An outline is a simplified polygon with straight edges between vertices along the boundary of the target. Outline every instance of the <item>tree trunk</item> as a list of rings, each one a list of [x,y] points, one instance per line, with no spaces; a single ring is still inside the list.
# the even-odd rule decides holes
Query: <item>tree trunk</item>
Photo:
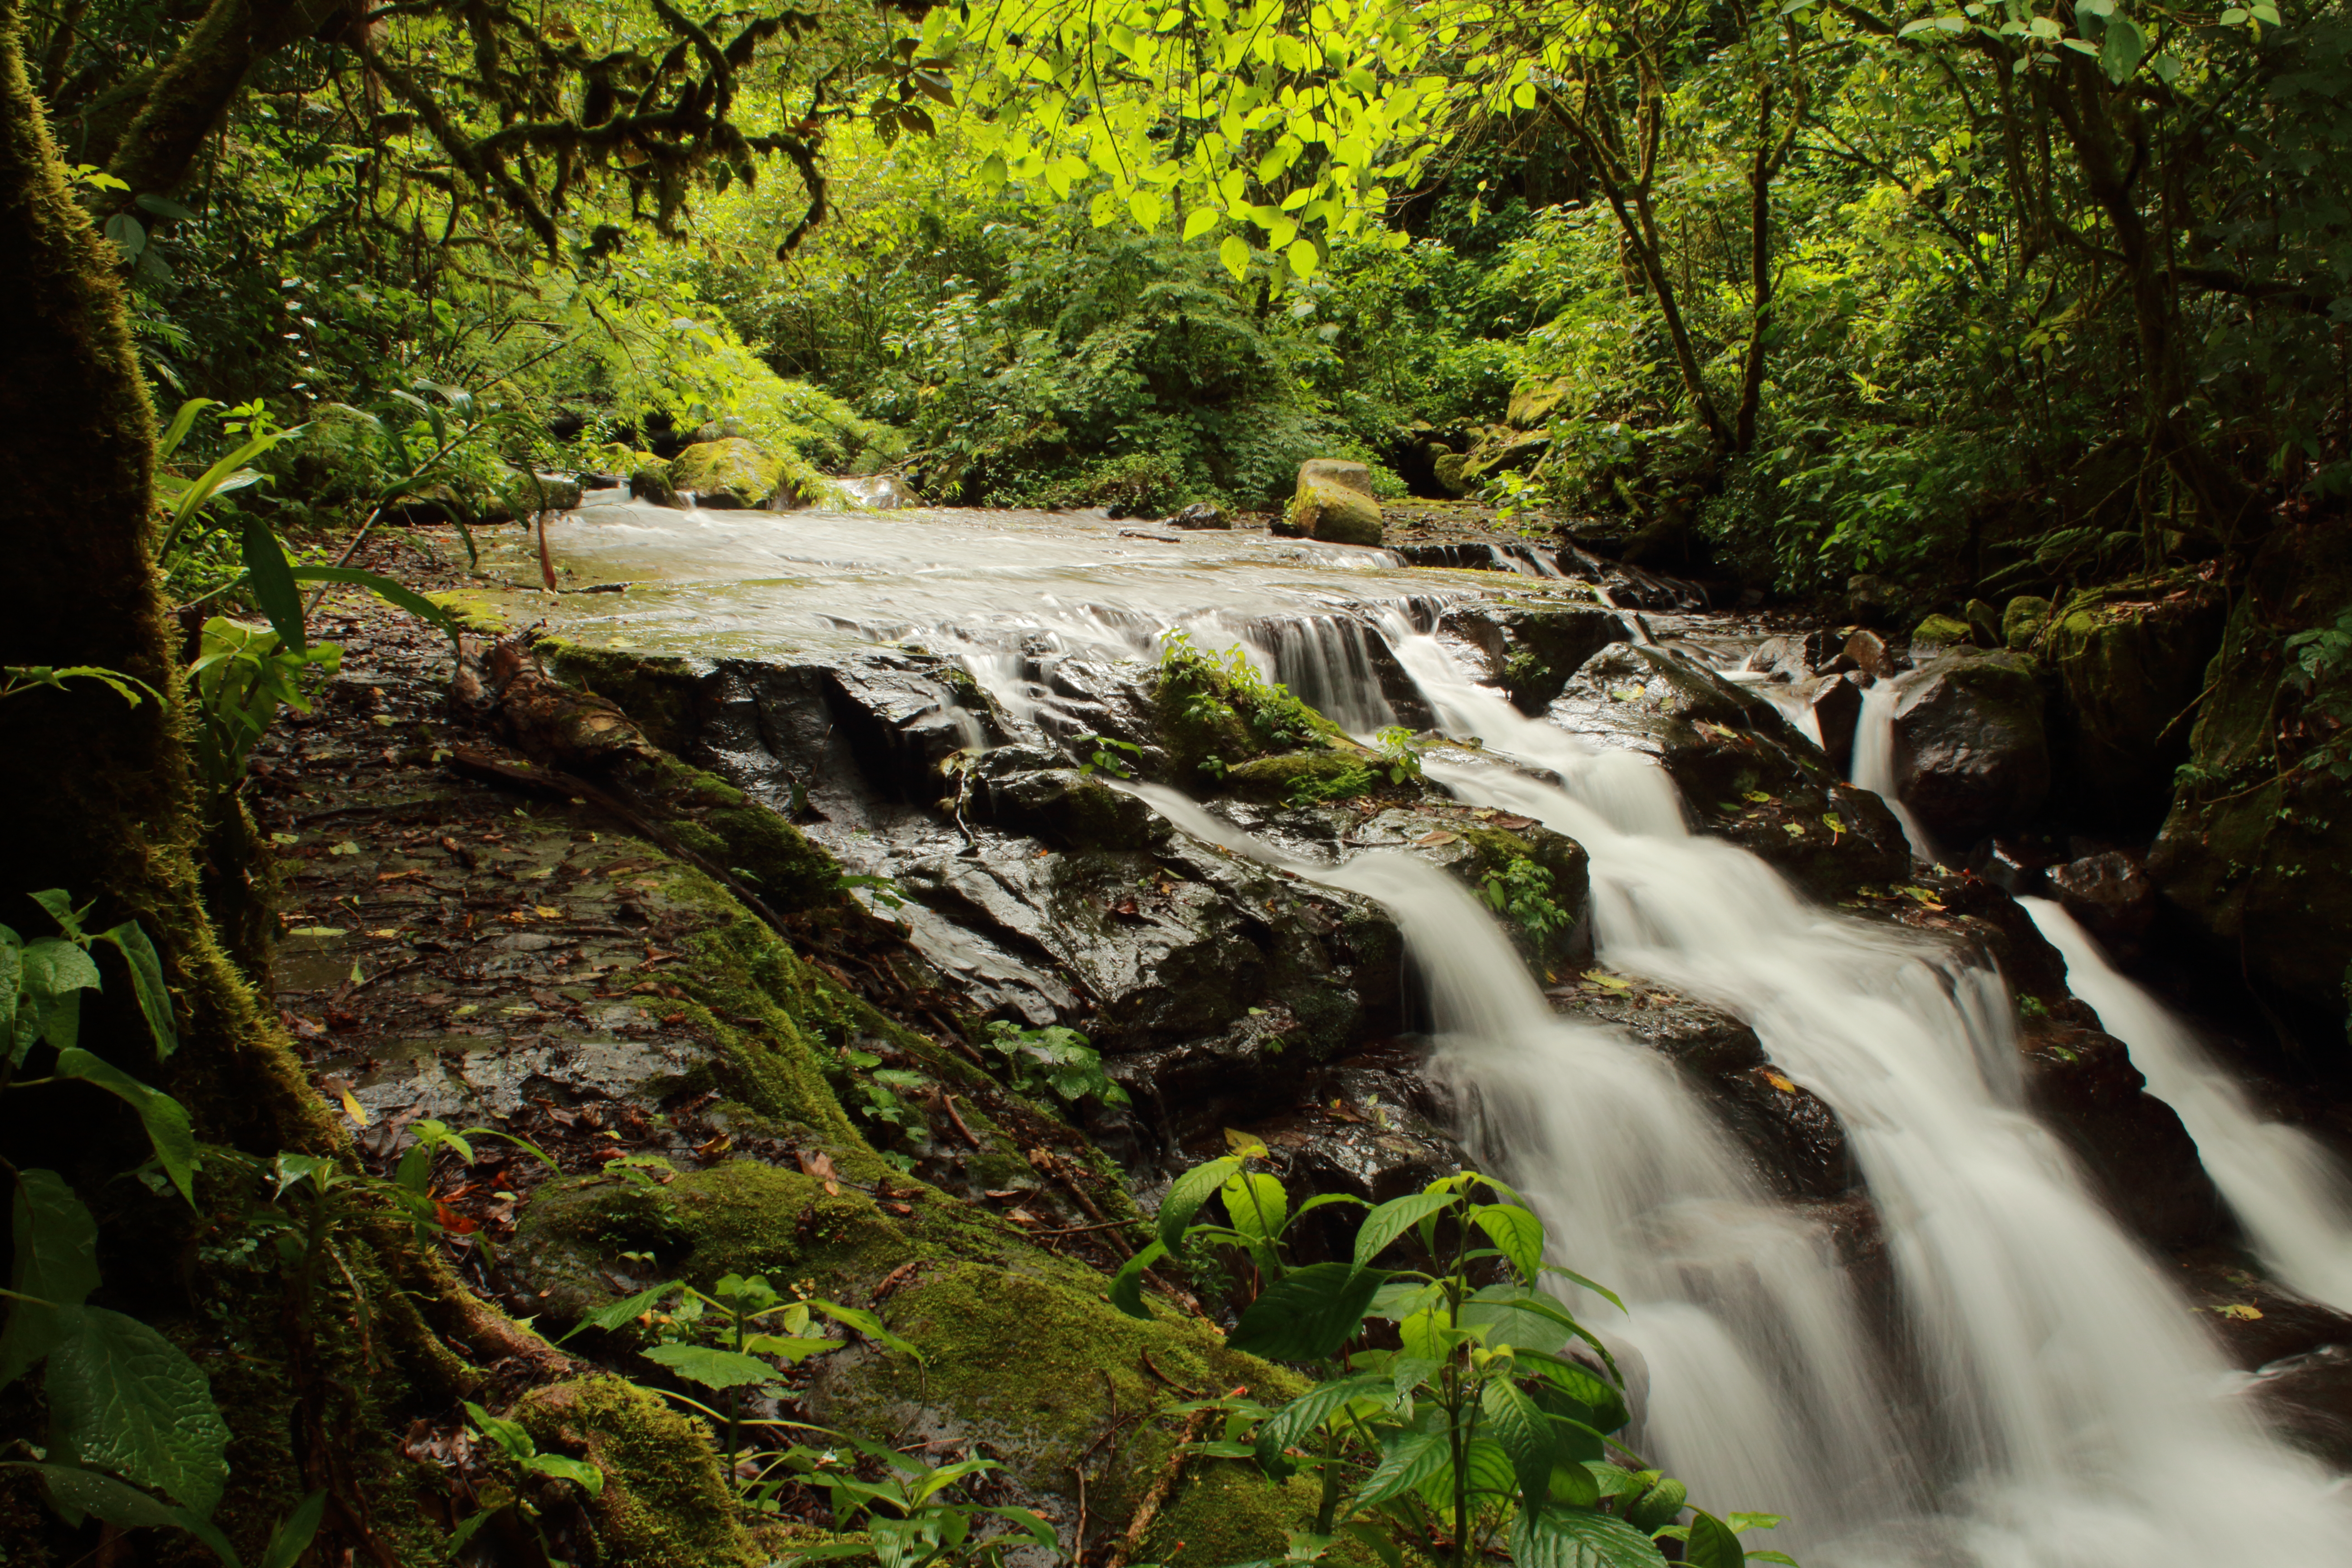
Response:
[[[165,194],[176,187],[186,175],[205,139],[220,122],[257,62],[290,43],[333,22],[346,8],[341,0],[215,0],[177,51],[148,84],[143,103],[108,161],[108,172],[129,185],[123,202],[139,194]]]

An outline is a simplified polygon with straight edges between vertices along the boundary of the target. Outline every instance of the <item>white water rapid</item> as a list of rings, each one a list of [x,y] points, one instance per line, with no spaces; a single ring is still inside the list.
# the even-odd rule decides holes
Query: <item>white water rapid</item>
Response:
[[[2310,1299],[2352,1312],[2352,1184],[2342,1165],[2315,1140],[2293,1128],[2262,1118],[2239,1083],[2210,1058],[2189,1026],[2135,983],[2114,970],[2092,936],[2055,901],[2029,898],[2020,901],[2067,962],[2069,988],[2096,1010],[2106,1031],[2123,1040],[2152,1092],[2173,1107],[2198,1146],[2203,1163],[2259,1255],[2282,1282]]]
[[[1877,794],[1897,818],[1916,859],[1932,865],[1937,859],[1929,837],[1899,796],[1895,776],[1894,720],[1896,697],[1892,682],[1879,679],[1864,691],[1850,772],[1852,784]]]

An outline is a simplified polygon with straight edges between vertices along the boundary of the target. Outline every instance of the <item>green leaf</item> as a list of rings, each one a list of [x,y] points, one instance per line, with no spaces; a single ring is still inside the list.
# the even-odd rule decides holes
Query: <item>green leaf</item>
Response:
[[[981,164],[978,174],[982,184],[992,189],[1003,186],[1008,182],[1008,169],[1006,162],[1002,153],[991,153]]]
[[[1153,1263],[1167,1256],[1167,1247],[1155,1240],[1124,1263],[1114,1277],[1108,1295],[1111,1304],[1127,1316],[1149,1321],[1152,1315],[1141,1299],[1142,1275]]]
[[[136,921],[126,921],[99,934],[95,940],[109,942],[121,951],[130,968],[136,999],[151,1030],[159,1060],[166,1058],[177,1048],[178,1040],[173,1005],[161,961],[150,939]]]
[[[1221,245],[1219,253],[1221,260],[1237,282],[1246,281],[1252,258],[1251,248],[1246,240],[1238,234],[1227,236]]]
[[[127,261],[136,261],[146,247],[147,235],[142,226],[127,213],[118,213],[108,218],[103,228],[104,236],[120,248]]]
[[[427,597],[390,578],[357,568],[329,566],[306,566],[289,569],[289,577],[298,582],[331,582],[364,586],[389,603],[433,625],[456,640],[462,630],[457,622],[442,606]]]
[[[1358,1268],[1367,1266],[1409,1228],[1454,1205],[1454,1196],[1443,1193],[1422,1193],[1396,1199],[1377,1206],[1367,1215],[1356,1236],[1353,1258]]]
[[[323,1518],[326,1491],[322,1489],[312,1492],[272,1531],[258,1568],[292,1568],[315,1537]]]
[[[306,650],[303,605],[289,563],[272,531],[259,517],[247,516],[242,531],[243,556],[253,597],[285,647],[298,655]]]
[[[1687,1491],[1685,1484],[1670,1477],[1657,1479],[1640,1499],[1625,1509],[1625,1516],[1630,1522],[1644,1531],[1654,1532],[1671,1524],[1685,1505]]]
[[[1204,1163],[1177,1178],[1162,1201],[1158,1216],[1158,1239],[1171,1255],[1182,1247],[1183,1235],[1208,1197],[1218,1191],[1230,1177],[1242,1169],[1243,1161],[1233,1155]]]
[[[160,1162],[185,1199],[194,1207],[193,1179],[196,1163],[196,1145],[187,1111],[170,1096],[136,1080],[101,1058],[78,1048],[61,1049],[56,1069],[57,1076],[79,1079],[111,1092],[130,1103],[141,1117]]]
[[[187,1355],[146,1323],[103,1308],[71,1309],[65,1334],[50,1355],[44,1382],[56,1438],[79,1460],[171,1496],[200,1517],[208,1517],[220,1499],[226,1473],[227,1427],[215,1406],[205,1374]]]
[[[895,1352],[904,1354],[919,1362],[924,1359],[912,1343],[888,1331],[871,1311],[847,1307],[823,1299],[812,1298],[806,1302],[809,1307]]]
[[[1332,1357],[1358,1330],[1374,1294],[1388,1277],[1381,1271],[1327,1261],[1297,1269],[1269,1285],[1243,1314],[1228,1342],[1233,1348],[1275,1360],[1310,1362]]]
[[[1410,1431],[1389,1445],[1380,1463],[1355,1494],[1351,1506],[1358,1509],[1372,1507],[1414,1489],[1449,1464],[1449,1447],[1443,1435]]]
[[[1556,1508],[1522,1511],[1510,1531],[1511,1554],[1517,1568],[1659,1568],[1666,1560],[1651,1538],[1623,1521],[1606,1514]]]
[[[581,1321],[554,1342],[560,1345],[579,1333],[592,1328],[610,1332],[618,1330],[651,1310],[665,1295],[677,1287],[677,1281],[667,1281],[596,1310],[583,1316]]]
[[[22,948],[20,986],[24,994],[37,999],[62,996],[82,989],[99,989],[102,981],[96,964],[79,943],[62,938],[42,938]]]
[[[101,1279],[96,1258],[97,1229],[94,1219],[57,1173],[42,1168],[20,1172],[12,1205],[13,1263],[10,1286],[22,1298],[12,1304],[5,1331],[0,1331],[0,1386],[5,1386],[55,1347],[67,1331],[63,1314],[79,1308]]]
[[[1630,1423],[1630,1414],[1620,1391],[1585,1367],[1563,1358],[1534,1354],[1523,1354],[1517,1358],[1521,1370],[1538,1374],[1548,1385],[1587,1408],[1593,1425],[1604,1431],[1616,1431]]]
[[[55,1500],[79,1514],[86,1514],[124,1528],[171,1527],[182,1524],[182,1511],[110,1476],[70,1465],[4,1461],[0,1468],[29,1470],[42,1477]]]
[[[1470,1219],[1486,1235],[1511,1263],[1524,1283],[1536,1284],[1541,1271],[1545,1228],[1540,1219],[1530,1211],[1516,1205],[1486,1205],[1472,1208]]]
[[[1241,1172],[1223,1184],[1219,1193],[1234,1228],[1244,1237],[1270,1244],[1280,1237],[1288,1217],[1288,1196],[1280,1181],[1268,1173]]]
[[[523,1462],[523,1469],[571,1482],[580,1487],[591,1499],[601,1496],[604,1478],[594,1466],[581,1460],[556,1455],[536,1454]]]
[[[721,1390],[776,1381],[780,1375],[776,1368],[750,1355],[686,1343],[655,1346],[643,1352],[646,1359],[669,1368],[680,1376],[707,1387]]]
[[[1695,1510],[1683,1560],[1693,1568],[1741,1568],[1746,1561],[1746,1552],[1736,1533],[1727,1523],[1703,1510]]]
[[[168,458],[177,448],[191,430],[197,416],[206,407],[218,406],[216,400],[199,397],[186,400],[181,404],[169,425],[157,440],[155,455],[158,459]]]
[[[1385,1405],[1395,1398],[1394,1385],[1386,1373],[1356,1374],[1318,1384],[1261,1424],[1255,1438],[1255,1455],[1261,1468],[1276,1480],[1285,1479],[1297,1468],[1284,1455],[1285,1449],[1300,1444],[1331,1415],[1356,1399],[1374,1399]]]
[[[1222,220],[1223,215],[1213,206],[1199,206],[1189,212],[1184,222],[1181,237],[1187,241],[1195,239],[1215,228]]]
[[[1491,1376],[1481,1392],[1480,1402],[1485,1416],[1485,1430],[1504,1447],[1510,1458],[1525,1508],[1540,1509],[1547,1500],[1554,1459],[1552,1437],[1546,1416],[1533,1400],[1505,1376]]]
[[[2107,16],[2099,47],[2099,64],[2112,83],[2119,85],[2136,70],[2146,52],[2146,38],[2138,26],[2126,16],[2118,14]]]
[[[1302,280],[1312,277],[1320,263],[1319,252],[1312,241],[1303,238],[1291,241],[1285,251],[1285,258],[1293,274]]]

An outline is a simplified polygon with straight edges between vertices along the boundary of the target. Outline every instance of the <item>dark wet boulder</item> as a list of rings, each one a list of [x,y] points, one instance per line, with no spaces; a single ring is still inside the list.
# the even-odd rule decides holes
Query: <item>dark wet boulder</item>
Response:
[[[2052,867],[2042,875],[2047,886],[2065,910],[2112,953],[2127,960],[2148,932],[2158,912],[2157,889],[2138,858],[2122,851],[2109,851]]]
[[[2008,652],[1954,651],[1896,679],[1894,714],[1895,779],[1898,795],[1929,833],[1944,843],[1963,846],[2034,817],[2048,796],[2052,775],[2050,750],[2043,724],[2043,695],[2032,659]]]
[[[2226,606],[2219,588],[2186,574],[2074,595],[2048,619],[2036,649],[2054,677],[2058,700],[2053,717],[2053,740],[2064,803],[2072,818],[2118,834],[2145,835],[2159,822],[2169,801],[2176,770],[2190,754],[2189,714],[2205,685],[2207,668],[2221,644]]]
[[[672,481],[670,467],[667,461],[657,461],[637,467],[628,477],[627,485],[631,499],[666,507],[677,507],[683,504]]]
[[[1832,771],[1842,775],[1850,772],[1862,704],[1862,685],[1846,675],[1826,675],[1811,679],[1805,693],[1806,703],[1821,738],[1823,755]]]
[[[2352,531],[2331,525],[2278,530],[2259,554],[2208,678],[2214,688],[2198,712],[2189,771],[2147,858],[2147,869],[2164,899],[2217,960],[2245,977],[2262,1001],[2294,1029],[2330,1051],[2342,1051],[2347,1038],[2347,981],[2352,975],[2352,784],[2330,770],[2315,752],[2343,740],[2306,695],[2284,678],[2293,667],[2282,643],[2298,632],[2331,627],[2352,605]]]
[[[2050,943],[2018,900],[1995,882],[1968,872],[1929,871],[1914,868],[1908,880],[1863,901],[1867,912],[1948,939],[1978,962],[1996,968],[2015,996],[2032,999],[2025,1007],[2056,1008],[2069,1004],[2063,956]]]
[[[1791,1200],[1836,1200],[1854,1191],[1859,1181],[1842,1123],[1827,1104],[1771,1064],[1752,1027],[1727,1013],[1643,981],[1593,972],[1547,992],[1559,1011],[1615,1026],[1674,1062],[1685,1079],[1707,1101],[1768,1185]]]
[[[1596,604],[1499,600],[1454,607],[1444,616],[1440,628],[1478,650],[1489,681],[1502,687],[1514,704],[1529,714],[1542,713],[1591,657],[1609,645],[1628,640],[1630,635],[1617,611]]]
[[[1853,888],[1895,877],[1909,864],[1899,826],[1882,801],[1837,779],[1822,753],[1769,699],[1665,650],[1625,642],[1605,648],[1579,669],[1550,710],[1554,721],[1588,736],[1655,757],[1677,783],[1698,830],[1737,842],[1766,859],[1817,897],[1840,898]]]
[[[2073,1150],[2111,1210],[2133,1231],[2159,1247],[2188,1246],[2214,1239],[2225,1226],[2225,1209],[2189,1136],[2172,1107],[2147,1092],[2124,1043],[2082,1020],[2088,1010],[2077,1005],[2028,1019],[2021,1045],[2027,1102]]]
[[[1164,520],[1163,526],[1184,530],[1230,530],[1233,524],[1223,510],[1208,502],[1194,502]]]
[[[1841,647],[1840,640],[1831,632],[1817,630],[1809,633],[1775,637],[1765,640],[1750,651],[1744,667],[1778,682],[1801,684],[1827,670]]]
[[[1491,905],[1502,901],[1497,916],[1529,959],[1546,971],[1590,962],[1592,940],[1590,926],[1590,856],[1578,842],[1531,819],[1434,801],[1425,805],[1386,808],[1356,826],[1344,840],[1348,847],[1402,849],[1436,864]],[[1540,931],[1507,912],[1510,900],[1529,895],[1551,905],[1551,914],[1535,910],[1549,928]],[[1526,874],[1513,871],[1517,862],[1526,862],[1540,873],[1528,888]]]
[[[1054,847],[1066,849],[1149,849],[1165,842],[1172,831],[1167,820],[1137,797],[1071,767],[1023,767],[1019,756],[1001,764],[995,761],[1006,752],[990,752],[974,770],[966,816],[1011,833],[1025,835]]]

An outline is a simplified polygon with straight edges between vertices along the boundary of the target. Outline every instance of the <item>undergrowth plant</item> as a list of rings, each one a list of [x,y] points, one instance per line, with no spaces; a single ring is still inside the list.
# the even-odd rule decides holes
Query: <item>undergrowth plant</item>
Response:
[[[1072,1107],[1091,1097],[1114,1107],[1129,1103],[1129,1094],[1105,1073],[1100,1057],[1085,1034],[1060,1025],[1027,1029],[1004,1019],[991,1022],[981,1044],[1004,1061],[1012,1087],[1018,1092],[1034,1096],[1045,1091]]]
[[[1160,679],[1183,700],[1187,717],[1196,721],[1239,717],[1261,743],[1273,749],[1316,744],[1338,733],[1337,725],[1297,698],[1283,684],[1262,676],[1245,648],[1236,645],[1219,655],[1198,647],[1188,631],[1179,627],[1160,634]]]
[[[1248,1568],[1321,1562],[1346,1543],[1398,1568],[1409,1560],[1457,1568],[1503,1554],[1529,1568],[1660,1568],[1671,1546],[1682,1562],[1717,1568],[1791,1561],[1777,1552],[1745,1550],[1740,1532],[1780,1523],[1776,1515],[1687,1511],[1687,1492],[1617,1436],[1631,1421],[1622,1374],[1606,1345],[1548,1286],[1556,1279],[1623,1310],[1608,1289],[1547,1259],[1544,1224],[1506,1184],[1472,1171],[1437,1180],[1422,1192],[1374,1206],[1328,1194],[1295,1205],[1278,1177],[1252,1167],[1268,1157],[1264,1143],[1229,1133],[1234,1152],[1180,1176],[1162,1202],[1156,1240],[1118,1273],[1111,1297],[1123,1312],[1149,1317],[1139,1290],[1145,1268],[1192,1242],[1212,1242],[1245,1255],[1257,1289],[1227,1340],[1233,1348],[1307,1368],[1317,1380],[1306,1394],[1276,1408],[1239,1396],[1180,1406],[1223,1415],[1223,1434],[1194,1450],[1205,1457],[1251,1459],[1271,1482],[1303,1474],[1316,1481],[1317,1512],[1292,1536],[1288,1554]],[[1297,1264],[1289,1240],[1302,1217],[1333,1205],[1365,1208],[1346,1258]],[[1200,1222],[1212,1197],[1222,1203],[1226,1224]]]
[[[1491,910],[1508,918],[1528,939],[1538,943],[1552,934],[1571,928],[1575,916],[1553,899],[1554,877],[1549,868],[1525,857],[1514,857],[1499,870],[1489,870],[1482,879],[1476,894]]]

